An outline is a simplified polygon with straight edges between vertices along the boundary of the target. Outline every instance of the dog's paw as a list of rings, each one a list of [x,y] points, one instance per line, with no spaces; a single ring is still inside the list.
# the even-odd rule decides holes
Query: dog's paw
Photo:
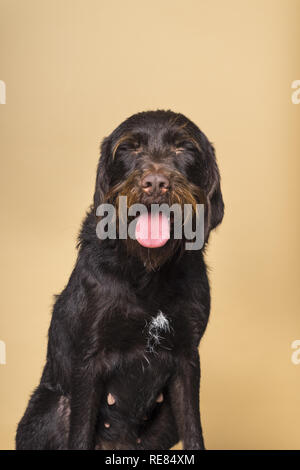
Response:
[[[183,446],[183,450],[205,450],[205,446],[204,445],[203,440],[199,440],[201,441],[196,441],[184,442]]]

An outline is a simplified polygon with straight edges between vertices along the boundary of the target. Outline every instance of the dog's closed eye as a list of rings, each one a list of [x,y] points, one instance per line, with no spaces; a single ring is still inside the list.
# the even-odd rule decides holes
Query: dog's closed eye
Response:
[[[197,151],[198,147],[198,146],[195,145],[193,141],[189,140],[179,140],[181,141],[177,141],[174,146],[175,148],[175,152],[178,153],[185,151],[190,152],[188,151],[193,152]]]

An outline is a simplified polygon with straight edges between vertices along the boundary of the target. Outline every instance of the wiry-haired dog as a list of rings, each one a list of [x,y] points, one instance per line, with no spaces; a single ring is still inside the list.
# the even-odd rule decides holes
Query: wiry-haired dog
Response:
[[[199,128],[182,114],[159,110],[134,114],[103,140],[97,174],[94,202],[83,223],[79,239],[78,259],[67,285],[55,302],[49,333],[47,357],[40,384],[34,392],[17,430],[16,449],[168,449],[181,439],[184,449],[204,449],[199,409],[199,393],[200,371],[198,346],[207,324],[210,308],[210,291],[202,249],[190,251],[184,249],[184,241],[170,238],[165,245],[154,248],[144,247],[135,239],[99,239],[95,230],[100,219],[95,212],[100,204],[110,202],[117,205],[117,196],[127,196],[128,204],[143,203],[147,207],[154,203],[205,204],[205,248],[210,232],[222,221],[224,208],[220,185],[220,178],[213,147]]]

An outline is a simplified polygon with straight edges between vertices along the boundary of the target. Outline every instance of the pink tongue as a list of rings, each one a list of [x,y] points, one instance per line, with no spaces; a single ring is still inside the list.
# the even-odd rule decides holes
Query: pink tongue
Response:
[[[143,246],[149,248],[155,248],[164,246],[170,237],[170,227],[168,218],[164,214],[160,213],[154,215],[148,214],[142,214],[138,219],[135,232],[136,240]]]

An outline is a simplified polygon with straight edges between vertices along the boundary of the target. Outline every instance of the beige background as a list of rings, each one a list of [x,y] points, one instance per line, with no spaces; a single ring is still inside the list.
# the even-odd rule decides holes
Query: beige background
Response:
[[[206,444],[209,449],[300,449],[300,367],[291,362],[291,341],[300,338],[299,300],[299,149],[300,105],[291,104],[291,83],[300,77],[299,46],[300,0],[115,0],[0,0],[0,77],[7,85],[7,103],[0,106],[1,196],[1,311],[0,339],[6,342],[8,364],[0,366],[0,449],[13,448],[16,425],[23,413],[30,393],[38,383],[45,357],[46,339],[54,293],[58,293],[68,280],[76,255],[75,244],[80,222],[91,201],[100,140],[124,119],[137,111],[164,108],[182,112],[196,122],[215,144],[222,176],[226,215],[222,225],[211,239],[208,255],[213,300],[210,324],[200,349],[203,372],[201,405]]]

